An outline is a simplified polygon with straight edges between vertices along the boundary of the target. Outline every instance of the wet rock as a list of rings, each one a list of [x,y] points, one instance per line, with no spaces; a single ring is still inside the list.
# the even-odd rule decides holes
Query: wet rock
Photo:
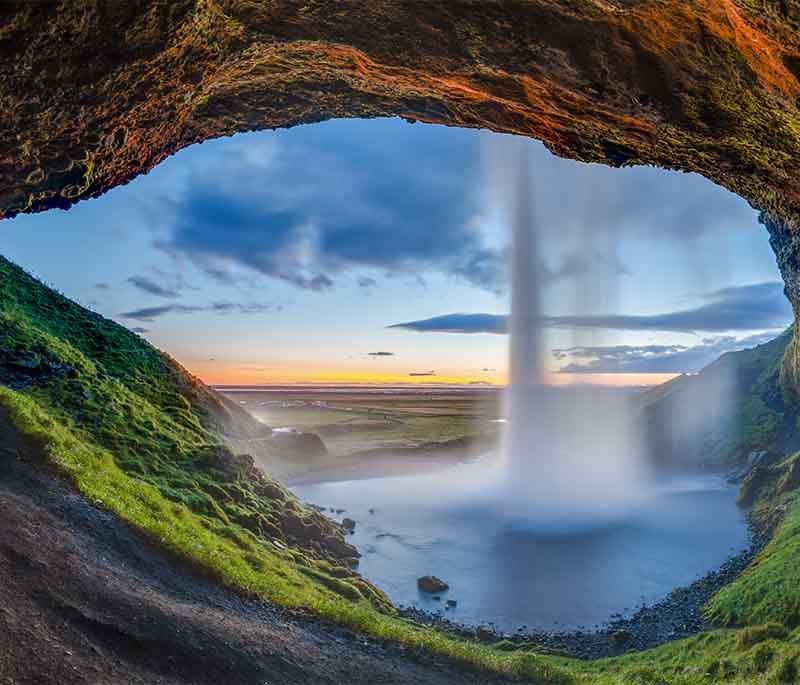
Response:
[[[420,591],[428,593],[438,593],[443,592],[449,589],[449,585],[447,583],[435,576],[430,575],[424,576],[417,579],[417,586]]]
[[[611,641],[617,645],[621,645],[630,642],[632,635],[628,630],[620,629],[613,632],[610,636]]]
[[[791,464],[787,472],[783,475],[778,483],[778,494],[784,494],[789,492],[800,486],[800,459],[795,459]]]
[[[750,452],[745,462],[732,468],[728,473],[726,477],[727,482],[733,484],[741,483],[753,469],[759,466],[765,465],[769,459],[769,453],[765,450],[759,450]]]
[[[356,521],[350,518],[345,517],[343,520],[341,525],[343,530],[347,533],[351,534],[354,533],[356,525]]]
[[[493,629],[489,626],[481,625],[476,630],[476,637],[480,642],[487,643],[493,642],[497,639],[497,635]]]
[[[449,608],[455,608],[457,605],[457,601],[453,599],[448,599],[446,602],[446,606]]]
[[[755,502],[762,489],[773,482],[773,474],[771,469],[765,466],[758,466],[754,467],[747,475],[742,482],[736,502],[742,506],[750,506]]]
[[[343,559],[355,559],[357,560],[360,555],[356,548],[343,540],[332,536],[324,537],[324,546],[331,551],[334,555]]]
[[[54,357],[45,350],[40,351],[28,350],[20,351],[0,350],[0,384],[6,385],[14,389],[21,389],[30,385],[45,383],[51,380],[63,378],[74,378],[78,372],[75,367]]]

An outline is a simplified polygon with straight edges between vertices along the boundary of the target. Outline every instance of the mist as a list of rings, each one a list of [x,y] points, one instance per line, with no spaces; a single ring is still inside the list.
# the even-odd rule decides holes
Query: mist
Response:
[[[644,441],[636,408],[631,398],[580,386],[567,389],[549,388],[545,383],[542,318],[545,275],[540,254],[542,235],[531,201],[533,181],[527,144],[522,142],[512,148],[504,147],[509,178],[508,215],[511,219],[511,308],[509,354],[510,383],[507,395],[507,430],[504,447],[504,474],[499,502],[510,516],[532,526],[577,528],[605,523],[625,515],[647,496],[649,478]],[[614,275],[584,268],[573,275],[575,306],[584,311],[607,305],[614,288]],[[597,237],[587,231],[585,245],[594,250]]]

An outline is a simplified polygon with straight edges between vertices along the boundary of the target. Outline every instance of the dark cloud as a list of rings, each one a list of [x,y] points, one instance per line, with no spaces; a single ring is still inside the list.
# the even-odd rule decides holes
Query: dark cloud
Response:
[[[180,297],[184,290],[196,290],[197,288],[188,283],[182,274],[170,271],[166,271],[157,267],[149,267],[149,275],[135,275],[128,278],[127,282],[146,294],[158,297],[172,299]]]
[[[437,372],[433,371],[429,371],[425,372],[410,372],[408,375],[411,377],[422,377],[435,376]]]
[[[126,312],[120,314],[121,318],[143,321],[151,321],[159,317],[172,313],[191,313],[203,311],[204,307],[173,304],[149,307],[146,307]]]
[[[206,311],[221,314],[239,313],[244,314],[258,314],[271,311],[275,308],[270,304],[250,303],[215,302],[205,306],[191,306],[176,304],[146,307],[119,314],[121,318],[148,322],[165,315],[174,313],[186,314]]]
[[[135,287],[145,293],[156,296],[166,298],[176,298],[180,296],[178,290],[173,287],[160,284],[145,276],[132,276],[126,280]]]
[[[504,251],[486,248],[477,250],[461,264],[455,264],[452,271],[474,286],[499,294],[505,290],[507,285],[507,256]]]
[[[386,351],[377,351],[375,352],[370,352],[369,351],[368,356],[377,357],[385,357],[394,356],[395,354],[394,352]]]
[[[719,358],[722,354],[755,346],[772,340],[781,331],[770,331],[740,339],[730,336],[724,336],[704,339],[700,344],[692,346],[677,345],[611,346],[597,346],[562,348],[553,350],[553,356],[559,360],[572,360],[558,370],[562,373],[682,373],[698,371]]]
[[[545,317],[542,322],[545,327],[574,329],[591,328],[596,329],[640,331],[647,330],[692,333],[698,331],[717,332],[741,330],[776,329],[786,326],[792,319],[791,307],[783,293],[783,284],[778,281],[758,284],[726,288],[706,294],[707,303],[694,308],[653,315],[577,315]],[[389,327],[425,332],[471,333],[488,333],[501,334],[507,332],[507,316],[481,313],[459,313],[444,315],[423,320],[395,324]]]
[[[374,137],[364,138],[363,127],[346,121],[303,129],[303,135],[241,138],[220,150],[218,158],[190,169],[188,183],[171,199],[166,237],[158,245],[173,254],[187,256],[216,278],[229,282],[235,279],[237,266],[311,290],[328,290],[346,269],[371,268],[394,274],[417,274],[428,269],[453,274],[479,287],[498,292],[505,282],[503,255],[486,246],[477,225],[482,206],[477,138],[464,132],[431,127],[403,128],[392,122],[376,122]],[[364,277],[358,281],[363,288],[375,285],[374,279]]]
[[[145,334],[149,332],[151,330],[143,327],[140,327],[136,326],[138,327],[133,327],[129,330],[138,334]]]
[[[371,277],[360,277],[357,282],[360,288],[369,288],[377,286],[377,280]]]
[[[481,165],[481,133],[430,126],[407,127],[389,119],[369,123],[369,135],[365,135],[364,122],[336,121],[282,133],[245,135],[186,154],[181,177],[165,185],[157,209],[163,217],[158,245],[175,256],[186,256],[220,282],[235,283],[248,272],[280,279],[303,289],[328,291],[345,271],[366,268],[389,274],[423,274],[435,271],[453,275],[476,287],[498,294],[508,286],[504,246],[488,244],[482,232],[488,207],[497,208],[507,180],[507,160]],[[753,226],[755,214],[746,202],[696,176],[672,174],[658,169],[614,170],[595,165],[583,165],[553,157],[541,144],[529,143],[536,182],[531,191],[544,242],[554,237],[566,255],[545,254],[551,280],[601,268],[614,274],[629,273],[614,252],[618,238],[687,239],[740,225]],[[360,287],[373,287],[376,278],[358,278]]]
[[[792,319],[791,307],[783,292],[783,284],[779,282],[764,283],[720,289],[706,295],[707,303],[695,308],[654,315],[623,315],[567,316],[551,317],[546,320],[546,325],[562,328],[597,328],[613,330],[649,330],[679,332],[752,330],[785,327]]]
[[[103,291],[107,291],[110,290],[110,285],[107,283],[103,282],[99,282],[94,285],[95,289]]]
[[[421,320],[405,322],[391,325],[387,328],[398,328],[422,332],[469,333],[490,333],[501,334],[507,332],[507,317],[503,315],[495,315],[484,313],[453,313]]]

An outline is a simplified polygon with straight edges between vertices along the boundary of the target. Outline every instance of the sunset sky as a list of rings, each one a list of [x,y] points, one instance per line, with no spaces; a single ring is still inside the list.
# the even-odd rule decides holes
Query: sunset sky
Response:
[[[4,223],[0,252],[72,298],[135,330],[210,383],[357,382],[505,382],[507,343],[503,319],[509,308],[506,205],[508,136],[390,120],[352,120],[235,136],[186,149],[126,186],[69,210],[19,217]],[[537,142],[527,140],[532,160],[532,199],[544,239],[541,249],[549,369],[551,382],[655,383],[683,371],[695,371],[724,352],[771,338],[792,320],[764,229],[747,203],[700,177],[646,168],[616,170],[558,159]]]

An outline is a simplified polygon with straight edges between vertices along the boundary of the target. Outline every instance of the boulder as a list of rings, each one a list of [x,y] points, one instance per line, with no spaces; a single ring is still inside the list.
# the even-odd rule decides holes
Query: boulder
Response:
[[[430,575],[424,576],[417,579],[417,586],[420,591],[428,593],[438,593],[443,592],[449,589],[449,585],[442,580],[435,576]]]
[[[355,531],[356,523],[353,519],[345,517],[342,522],[341,526],[344,531],[351,534]]]
[[[494,630],[490,626],[480,625],[476,630],[476,635],[477,639],[481,642],[486,643],[492,642],[496,640],[497,636]]]

